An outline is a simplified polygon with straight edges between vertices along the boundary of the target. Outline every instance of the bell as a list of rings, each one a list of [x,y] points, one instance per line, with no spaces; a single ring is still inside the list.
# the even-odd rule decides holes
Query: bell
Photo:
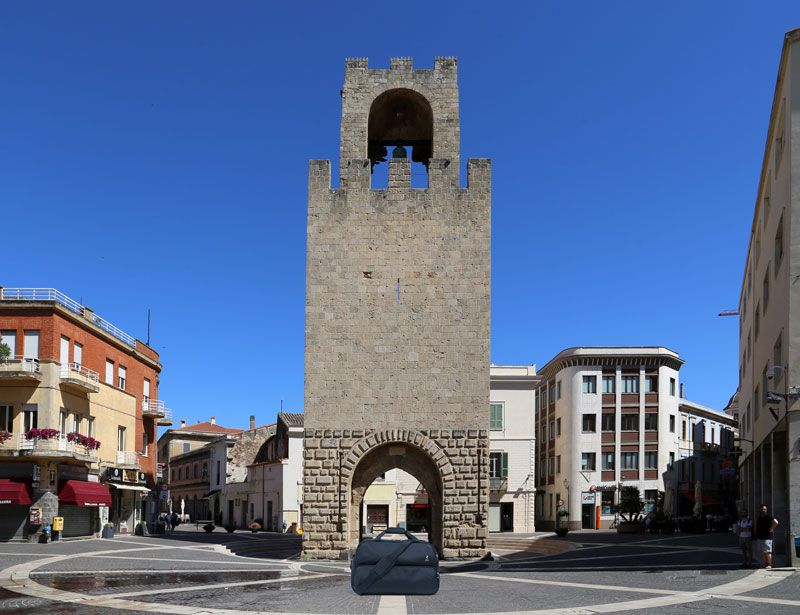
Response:
[[[401,145],[394,147],[392,153],[392,157],[395,158],[403,159],[407,158],[407,152],[405,148]]]

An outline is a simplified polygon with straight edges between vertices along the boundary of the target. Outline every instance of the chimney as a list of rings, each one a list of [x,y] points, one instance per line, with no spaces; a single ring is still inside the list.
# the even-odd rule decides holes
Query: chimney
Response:
[[[681,399],[685,399],[685,390],[684,385],[682,382],[680,385],[680,397]]]
[[[250,430],[254,430],[255,428],[255,415],[250,415]]]
[[[187,427],[186,426],[186,419],[181,419],[181,428]]]
[[[211,416],[210,418],[210,422],[213,426],[214,425],[216,424],[216,420],[215,416]]]

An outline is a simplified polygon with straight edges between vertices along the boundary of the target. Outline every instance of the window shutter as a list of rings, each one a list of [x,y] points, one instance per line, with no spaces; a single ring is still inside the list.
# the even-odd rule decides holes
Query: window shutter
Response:
[[[500,478],[508,478],[508,453],[504,451],[501,455],[501,469]]]
[[[503,428],[503,408],[502,404],[490,404],[490,429],[498,430]]]

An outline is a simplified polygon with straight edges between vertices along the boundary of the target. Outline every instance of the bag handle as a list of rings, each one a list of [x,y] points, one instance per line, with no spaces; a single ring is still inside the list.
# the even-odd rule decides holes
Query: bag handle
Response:
[[[414,541],[419,542],[419,539],[414,536],[404,529],[402,528],[397,527],[393,528],[388,528],[373,538],[373,540],[381,540],[385,534],[402,534],[406,536],[410,541]]]

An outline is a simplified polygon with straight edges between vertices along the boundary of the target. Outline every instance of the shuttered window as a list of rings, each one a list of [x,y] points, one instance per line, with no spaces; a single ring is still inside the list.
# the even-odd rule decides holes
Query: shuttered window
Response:
[[[491,403],[490,406],[490,430],[503,430],[503,403]]]

